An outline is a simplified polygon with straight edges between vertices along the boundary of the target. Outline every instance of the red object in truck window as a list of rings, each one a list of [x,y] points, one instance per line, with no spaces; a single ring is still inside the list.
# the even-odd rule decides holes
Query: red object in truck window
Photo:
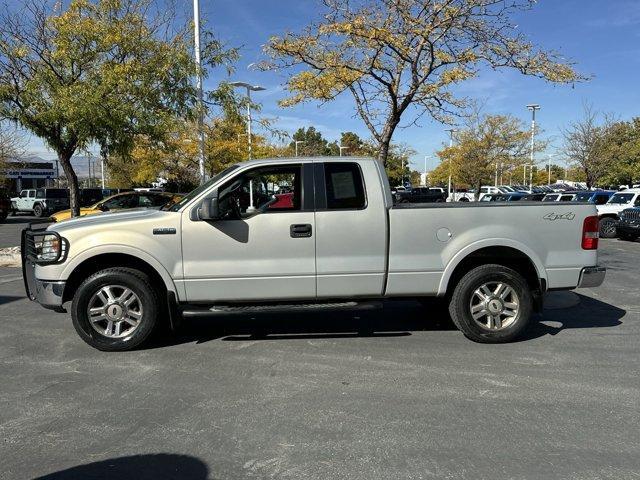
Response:
[[[269,210],[282,209],[293,209],[294,207],[293,201],[294,193],[286,193],[282,194],[274,194],[278,201],[269,206]]]

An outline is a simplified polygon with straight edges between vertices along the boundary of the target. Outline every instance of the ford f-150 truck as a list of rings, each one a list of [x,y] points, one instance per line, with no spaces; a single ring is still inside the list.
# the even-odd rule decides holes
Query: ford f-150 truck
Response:
[[[27,295],[49,309],[63,311],[69,301],[73,325],[83,340],[99,350],[127,350],[142,344],[163,322],[174,327],[179,318],[224,315],[237,310],[335,308],[399,297],[446,297],[453,322],[468,338],[480,342],[509,342],[522,334],[529,324],[533,311],[540,308],[545,291],[599,286],[606,272],[597,262],[598,220],[594,204],[508,202],[394,205],[384,167],[374,159],[344,158],[302,158],[248,161],[226,169],[170,207],[157,210],[116,212],[77,218],[39,228],[32,226],[23,232],[23,266]],[[289,201],[281,202],[274,192],[291,192]]]

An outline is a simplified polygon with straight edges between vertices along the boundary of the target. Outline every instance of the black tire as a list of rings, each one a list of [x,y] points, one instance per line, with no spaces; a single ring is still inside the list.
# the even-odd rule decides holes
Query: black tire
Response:
[[[0,213],[0,221],[4,221],[7,217],[9,213],[10,212],[2,212],[4,213]]]
[[[33,209],[33,212],[36,217],[41,218],[44,214],[44,210],[41,204],[36,204]]]
[[[469,202],[469,199],[465,197],[460,198],[458,201],[461,202]]]
[[[144,273],[135,269],[119,267],[115,267],[99,271],[86,279],[78,288],[73,299],[71,310],[73,325],[79,335],[87,344],[101,351],[125,351],[134,349],[142,344],[151,336],[159,322],[158,318],[161,311],[160,295],[153,285],[149,277]],[[142,309],[142,315],[137,326],[130,335],[118,338],[112,338],[97,331],[91,324],[87,310],[91,299],[102,287],[112,285],[127,287],[137,295]]]
[[[465,274],[456,286],[451,297],[449,305],[449,312],[452,320],[457,327],[465,336],[473,341],[481,343],[506,343],[514,340],[523,334],[530,324],[533,302],[530,288],[525,279],[517,272],[507,267],[496,264],[489,264],[477,267]],[[481,326],[473,319],[471,311],[471,303],[475,291],[483,285],[494,282],[510,286],[517,298],[519,307],[510,325],[498,330],[490,330]]]
[[[613,218],[609,217],[602,217],[599,222],[599,236],[602,238],[615,238],[617,234],[616,228],[617,224],[617,220]]]

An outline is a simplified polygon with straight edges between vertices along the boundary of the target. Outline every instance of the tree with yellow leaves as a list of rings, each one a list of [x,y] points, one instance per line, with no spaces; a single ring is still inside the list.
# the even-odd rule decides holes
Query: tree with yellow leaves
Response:
[[[103,156],[117,155],[127,159],[136,141],[143,138],[152,143],[169,143],[170,128],[176,117],[191,118],[196,106],[197,93],[193,80],[199,69],[192,57],[193,34],[192,25],[187,21],[179,22],[171,10],[159,10],[152,0],[71,0],[66,10],[53,9],[52,0],[24,0],[18,9],[0,11],[0,119],[8,119],[41,138],[56,154],[69,184],[71,209],[74,216],[79,214],[78,180],[70,160],[75,153],[97,143]],[[205,65],[219,65],[237,59],[236,51],[226,49],[217,41],[206,34],[204,38],[203,59]]]
[[[539,49],[514,27],[513,16],[534,7],[535,0],[371,0],[362,3],[345,0],[322,0],[325,9],[320,20],[309,25],[300,33],[289,33],[271,38],[265,48],[271,60],[261,65],[265,69],[295,68],[295,72],[286,83],[291,96],[281,103],[287,107],[308,100],[330,101],[346,91],[353,96],[357,112],[378,144],[378,157],[386,163],[392,138],[404,116],[409,116],[406,125],[415,124],[423,114],[428,114],[439,121],[448,122],[466,105],[465,99],[454,96],[452,87],[477,75],[482,67],[515,69],[523,74],[540,78],[553,83],[571,83],[584,79],[558,53]]]
[[[445,184],[451,171],[454,184],[469,186],[475,188],[478,193],[482,184],[493,184],[496,178],[510,173],[516,175],[519,166],[521,172],[530,150],[530,132],[521,121],[511,116],[503,115],[482,115],[476,114],[467,121],[466,128],[462,129],[455,134],[456,144],[451,147],[447,147],[436,153],[441,159],[440,165],[428,175],[430,183],[440,183]],[[536,151],[543,149],[547,144],[543,141],[538,141],[534,146]]]

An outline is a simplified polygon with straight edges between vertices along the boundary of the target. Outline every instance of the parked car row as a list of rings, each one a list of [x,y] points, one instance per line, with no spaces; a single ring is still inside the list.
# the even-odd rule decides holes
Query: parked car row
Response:
[[[70,205],[70,197],[69,190],[64,188],[50,188],[29,189],[22,189],[17,196],[11,198],[11,213],[30,213],[38,217],[43,217],[64,209],[68,209]],[[80,190],[80,205],[85,206],[93,204],[113,194],[132,190],[130,189],[119,189],[85,188]]]
[[[82,188],[80,192],[80,201],[81,211],[83,215],[109,210],[120,210],[125,208],[148,207],[159,207],[174,199],[174,194],[157,191],[135,191],[130,188]],[[67,212],[66,216],[69,217],[69,190],[65,188],[22,189],[18,195],[9,199],[5,192],[0,201],[0,220],[10,214],[21,213],[29,213],[39,217],[44,217],[58,213],[57,218],[60,219],[65,217],[62,212]]]
[[[175,194],[159,191],[124,189],[110,189],[89,188],[80,190],[81,215],[88,215],[108,211],[142,207],[159,208],[166,204],[175,202],[181,197]],[[71,217],[70,209],[69,190],[61,188],[40,188],[38,189],[24,189],[15,197],[9,199],[6,193],[0,192],[0,221],[10,214],[21,213],[29,213],[39,217],[51,216],[57,222]]]

